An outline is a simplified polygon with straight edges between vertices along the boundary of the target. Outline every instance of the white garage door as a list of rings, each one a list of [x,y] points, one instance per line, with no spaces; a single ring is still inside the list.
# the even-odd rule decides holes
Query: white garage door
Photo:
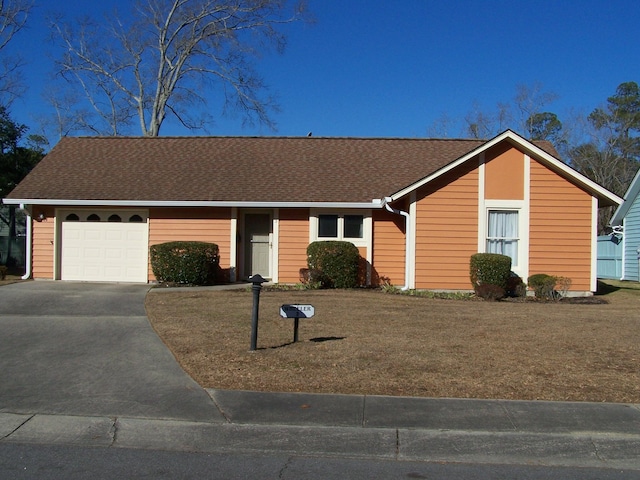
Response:
[[[65,212],[61,214],[61,280],[125,282],[147,282],[148,254],[148,225],[144,212],[124,212],[97,211],[93,212]]]

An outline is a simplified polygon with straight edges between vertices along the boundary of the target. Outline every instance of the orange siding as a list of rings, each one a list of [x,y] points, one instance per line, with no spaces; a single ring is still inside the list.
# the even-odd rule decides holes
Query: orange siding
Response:
[[[590,195],[532,159],[531,164],[530,241],[529,275],[540,273],[569,277],[572,281],[572,290],[590,291],[592,232],[592,199]]]
[[[485,157],[485,199],[498,200],[524,200],[524,157],[523,153],[507,144],[503,144],[495,147],[486,152]]]
[[[392,285],[401,286],[405,284],[405,250],[406,246],[405,231],[405,221],[404,217],[384,211],[376,211],[373,215],[373,263],[371,283],[375,286],[387,281]]]
[[[471,288],[469,277],[469,264],[470,256],[477,252],[478,232],[478,175],[477,162],[471,160],[468,164],[451,172],[442,178],[418,191],[416,235],[416,289],[460,289],[467,290]]]
[[[308,209],[281,209],[279,215],[279,252],[278,281],[281,283],[300,283],[300,269],[307,267],[307,259],[306,250],[309,243],[309,213]]]
[[[47,218],[41,222],[32,221],[32,277],[35,279],[54,279],[54,255],[55,225],[56,221],[53,208],[47,209],[39,207],[32,212],[36,215],[43,212]]]
[[[368,269],[367,252],[367,248],[363,246],[357,247],[360,256],[359,260],[358,271],[358,285],[363,286],[368,285]]]
[[[149,216],[149,246],[170,241],[198,241],[211,242],[218,245],[220,256],[220,266],[227,276],[231,264],[230,260],[231,214],[230,209],[218,208],[201,208],[191,209],[169,208],[150,209]],[[154,282],[155,278],[149,264],[149,280]]]

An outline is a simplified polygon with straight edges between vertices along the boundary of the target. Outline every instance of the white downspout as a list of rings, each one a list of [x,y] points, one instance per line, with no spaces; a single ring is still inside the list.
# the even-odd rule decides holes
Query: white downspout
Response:
[[[25,267],[25,274],[20,278],[25,281],[31,277],[32,259],[32,219],[30,214],[28,210],[26,209],[24,204],[20,204],[20,210],[24,211],[26,215],[26,253],[25,258],[26,262]]]
[[[411,224],[410,219],[410,214],[407,212],[392,208],[390,205],[391,197],[386,197],[382,200],[386,210],[397,215],[401,215],[405,217],[405,285],[399,288],[401,291],[405,291],[409,289],[410,281],[410,249],[411,241],[410,228]]]

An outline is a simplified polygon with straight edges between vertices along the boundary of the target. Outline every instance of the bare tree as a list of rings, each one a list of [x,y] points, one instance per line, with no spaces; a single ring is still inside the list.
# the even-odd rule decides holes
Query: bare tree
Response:
[[[288,0],[140,0],[126,17],[114,13],[113,20],[100,25],[86,19],[74,26],[57,19],[53,21],[54,29],[66,52],[58,64],[62,76],[80,87],[95,118],[84,128],[113,135],[125,133],[138,121],[142,135],[157,136],[167,116],[172,115],[185,127],[192,130],[204,129],[212,120],[204,107],[212,94],[218,94],[224,105],[224,112],[239,110],[248,122],[258,122],[274,128],[271,113],[278,108],[273,98],[265,94],[265,84],[253,69],[252,61],[271,46],[281,53],[285,44],[285,37],[277,28],[300,18],[305,11],[302,4],[288,11]]]
[[[28,0],[0,0],[0,101],[5,105],[10,105],[15,98],[21,95],[24,91],[24,86],[22,79],[20,70],[23,65],[23,60],[19,55],[7,53],[7,47],[18,32],[24,28],[30,11],[32,7],[32,1]]]
[[[531,137],[532,131],[539,127],[540,115],[543,111],[543,107],[557,98],[555,94],[543,91],[541,83],[536,83],[532,85],[517,85],[516,94],[511,102],[498,102],[494,111],[482,109],[476,101],[464,119],[466,133],[474,138],[483,139],[488,139],[502,132],[508,128],[514,129],[523,135]],[[549,112],[543,112],[548,115],[554,115]],[[532,126],[532,122],[538,124]]]
[[[534,128],[534,123],[541,118],[536,115],[544,113],[548,115],[554,115],[544,111],[544,107],[558,99],[558,95],[552,92],[543,91],[543,86],[539,81],[531,85],[517,85],[517,92],[514,99],[516,108],[518,113],[517,118],[521,131],[531,133]]]

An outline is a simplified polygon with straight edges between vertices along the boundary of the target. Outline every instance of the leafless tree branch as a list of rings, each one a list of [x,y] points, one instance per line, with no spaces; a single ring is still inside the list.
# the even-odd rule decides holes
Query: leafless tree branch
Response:
[[[214,85],[220,87],[226,109],[232,106],[247,118],[274,127],[270,114],[276,109],[271,97],[265,96],[265,84],[254,71],[253,62],[269,46],[281,51],[286,41],[278,29],[281,25],[299,19],[303,10],[299,9],[287,15],[288,0],[141,0],[135,5],[130,22],[117,15],[107,28],[84,21],[75,29],[61,21],[53,21],[56,32],[66,52],[59,62],[59,71],[63,77],[80,85],[96,115],[100,130],[119,135],[137,117],[142,135],[157,136],[168,113],[189,129],[199,129],[208,122],[205,105]],[[198,110],[198,115],[194,114],[194,105]]]
[[[31,9],[33,5],[32,0],[0,0],[0,98],[3,104],[7,105],[11,104],[14,99],[22,94],[25,90],[21,74],[21,67],[25,64],[21,56],[7,53],[7,46],[13,39],[25,26]]]

